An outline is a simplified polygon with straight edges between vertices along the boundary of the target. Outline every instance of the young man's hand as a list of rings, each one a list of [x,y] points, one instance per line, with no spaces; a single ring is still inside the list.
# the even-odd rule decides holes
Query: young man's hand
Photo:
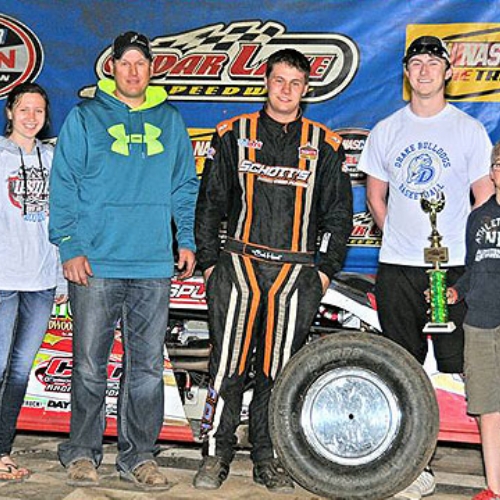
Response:
[[[215,265],[212,266],[206,269],[203,273],[203,275],[205,282],[206,283],[211,275],[215,267]]]
[[[321,279],[322,287],[323,294],[325,294],[330,284],[330,278],[324,273],[318,270],[320,278]]]

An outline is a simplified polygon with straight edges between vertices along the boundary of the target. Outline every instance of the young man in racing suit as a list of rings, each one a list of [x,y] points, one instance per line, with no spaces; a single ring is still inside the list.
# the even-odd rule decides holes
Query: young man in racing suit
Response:
[[[202,425],[204,459],[194,479],[194,487],[202,489],[217,489],[227,477],[236,442],[235,432],[239,422],[245,380],[254,355],[255,385],[250,410],[249,438],[252,444],[253,478],[273,492],[293,489],[293,482],[275,459],[268,426],[268,405],[274,381],[289,358],[303,345],[321,298],[334,274],[341,269],[352,224],[352,197],[349,178],[342,170],[344,155],[340,137],[325,127],[302,116],[300,102],[307,91],[310,66],[304,55],[290,48],[274,53],[268,60],[266,73],[267,103],[261,111],[235,117],[218,125],[204,173],[196,213],[197,259],[206,279],[212,349],[210,363],[211,383]],[[227,240],[222,251],[219,235],[221,221],[227,217]]]

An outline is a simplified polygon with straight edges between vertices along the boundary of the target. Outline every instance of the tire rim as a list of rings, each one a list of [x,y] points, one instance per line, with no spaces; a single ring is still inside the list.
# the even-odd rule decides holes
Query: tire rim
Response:
[[[396,395],[381,378],[371,371],[360,368],[338,368],[324,374],[314,382],[305,395],[301,416],[301,426],[309,444],[317,454],[332,462],[353,466],[372,462],[389,449],[400,427],[402,416]]]

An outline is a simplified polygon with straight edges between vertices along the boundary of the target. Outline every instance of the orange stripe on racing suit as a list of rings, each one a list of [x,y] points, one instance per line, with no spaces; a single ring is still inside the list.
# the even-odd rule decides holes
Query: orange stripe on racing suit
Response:
[[[241,356],[239,368],[239,376],[244,372],[251,343],[253,330],[260,301],[261,294],[254,271],[252,262],[249,257],[243,257],[243,261],[245,266],[250,284],[253,294],[250,310],[244,336],[243,349]]]

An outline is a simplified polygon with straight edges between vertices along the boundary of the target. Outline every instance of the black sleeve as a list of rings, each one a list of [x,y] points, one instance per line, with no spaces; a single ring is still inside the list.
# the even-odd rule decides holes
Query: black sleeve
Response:
[[[200,189],[197,201],[195,219],[195,235],[197,250],[197,262],[202,271],[216,264],[220,250],[220,228],[221,222],[226,215],[231,189],[231,170],[234,163],[230,140],[230,131],[221,136],[216,131],[213,138],[207,159],[205,163]]]
[[[341,170],[345,159],[345,153],[341,146],[336,152],[329,144],[324,153],[325,157],[322,167],[323,174],[320,180],[320,192],[318,216],[319,246],[318,268],[330,278],[341,270],[347,249],[347,242],[352,230],[353,209],[352,200],[352,190],[349,176]]]
[[[458,296],[458,300],[464,299],[470,287],[470,283],[472,271],[472,268],[478,248],[478,246],[475,240],[475,235],[477,228],[475,222],[476,218],[476,211],[473,211],[469,216],[466,227],[466,260],[465,264],[466,268],[465,272],[457,281],[453,286],[457,292]]]

